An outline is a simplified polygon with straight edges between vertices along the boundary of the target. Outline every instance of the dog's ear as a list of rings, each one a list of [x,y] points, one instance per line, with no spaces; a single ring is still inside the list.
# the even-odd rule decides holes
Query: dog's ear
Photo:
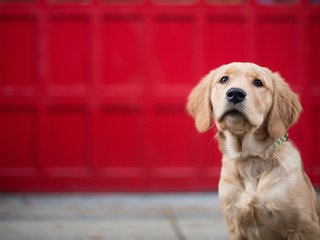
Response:
[[[302,110],[298,95],[293,92],[289,86],[278,73],[271,73],[273,81],[274,88],[273,97],[273,102],[268,118],[268,131],[271,137],[276,139],[286,134],[290,126],[294,124],[297,120]]]
[[[199,82],[197,86],[194,87],[188,97],[188,101],[186,107],[187,112],[194,118],[196,127],[199,132],[205,132],[211,127],[212,123],[212,107],[210,99],[210,95],[211,91],[210,89],[213,72],[212,71],[207,75]]]

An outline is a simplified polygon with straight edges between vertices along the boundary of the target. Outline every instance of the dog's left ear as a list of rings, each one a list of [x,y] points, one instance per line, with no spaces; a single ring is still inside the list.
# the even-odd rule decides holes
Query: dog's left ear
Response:
[[[286,134],[291,125],[292,125],[297,121],[302,109],[299,99],[298,95],[293,92],[289,86],[284,80],[278,73],[272,73],[273,84],[274,86],[273,99],[273,103],[268,117],[268,121],[267,125],[270,136],[276,139]]]

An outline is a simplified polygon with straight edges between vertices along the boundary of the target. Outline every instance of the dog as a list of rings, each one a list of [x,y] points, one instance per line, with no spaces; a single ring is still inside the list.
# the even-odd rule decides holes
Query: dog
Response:
[[[288,139],[287,130],[297,121],[302,109],[299,98],[279,74],[268,69],[252,63],[240,63],[236,62],[224,65],[210,72],[194,87],[189,95],[186,107],[187,112],[194,118],[196,127],[199,132],[204,132],[216,125],[216,137],[222,156],[222,166],[219,183],[219,196],[222,209],[227,225],[229,240],[281,240],[285,239],[294,240],[309,240],[320,239],[319,206],[317,195],[308,177],[303,169],[303,164],[298,150]]]

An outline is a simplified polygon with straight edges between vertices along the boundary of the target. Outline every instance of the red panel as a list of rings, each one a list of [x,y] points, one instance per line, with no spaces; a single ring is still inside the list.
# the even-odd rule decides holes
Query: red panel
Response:
[[[101,140],[100,144],[101,146],[101,159],[98,166],[102,168],[129,167],[143,167],[143,158],[142,119],[141,114],[138,109],[127,107],[116,107],[104,111],[101,120],[100,132]]]
[[[320,184],[320,161],[317,156],[319,150],[319,146],[318,141],[311,141],[311,154],[310,152],[311,159],[309,159],[310,162],[308,167],[310,171],[312,180],[318,185]],[[320,120],[320,111],[319,104],[318,106],[313,108],[312,111],[312,115],[311,113],[312,118],[310,123],[312,126],[312,135],[315,136],[320,136],[320,127],[318,124]]]
[[[310,75],[311,73],[310,79],[312,79],[313,80],[309,82],[313,85],[319,86],[320,84],[320,33],[320,18],[313,18],[311,19],[310,38],[311,42],[310,57]]]
[[[11,174],[17,175],[19,176],[21,172],[21,168],[33,168],[36,166],[35,151],[36,144],[35,139],[35,115],[33,110],[29,109],[24,109],[19,108],[15,109],[0,109],[0,133],[1,131],[0,146],[1,157],[0,166],[0,175],[7,174],[3,169],[10,168],[15,168]]]
[[[281,72],[281,74],[286,80],[292,84],[297,84],[298,79],[297,78],[298,72],[297,63],[297,41],[299,36],[297,33],[297,23],[294,18],[283,18],[276,16],[269,16],[267,19],[263,19],[259,25],[259,37],[258,35],[260,50],[261,64],[268,67],[273,70]]]
[[[47,152],[46,166],[49,170],[49,174],[55,176],[70,176],[85,175],[88,167],[89,167],[88,157],[88,118],[85,112],[72,109],[61,109],[57,108],[50,111],[48,116],[49,120],[48,124],[47,146],[46,154]]]
[[[218,17],[210,16],[206,25],[205,53],[207,69],[211,69],[230,62],[243,61],[248,61],[247,57],[248,55],[248,32],[246,32],[246,23],[242,17],[227,16],[223,17]]]
[[[184,84],[193,82],[194,72],[194,66],[192,63],[193,57],[193,31],[195,26],[193,17],[188,15],[165,15],[159,16],[155,19],[153,30],[154,32],[153,40],[155,41],[153,48],[155,56],[154,63],[152,67],[153,71],[154,79],[157,83],[159,82],[168,84]]]
[[[185,131],[192,128],[194,124],[186,119],[184,110],[183,106],[179,107],[169,106],[164,106],[157,109],[156,116],[157,119],[154,120],[153,135],[155,144],[154,147],[155,153],[154,151],[153,162],[154,166],[159,167],[190,167],[196,171],[199,164],[192,148],[192,140],[191,135],[194,131]],[[177,172],[173,174],[180,174]]]
[[[80,16],[71,16],[56,16],[51,19],[51,31],[50,40],[51,44],[49,49],[50,51],[50,60],[51,58],[50,66],[51,82],[58,85],[63,84],[63,85],[74,84],[81,84],[88,81],[88,71],[90,70],[89,57],[89,27],[87,18]]]
[[[219,150],[218,149],[218,144],[215,138],[215,131],[213,126],[213,129],[209,131],[202,136],[201,135],[202,144],[200,145],[201,151],[205,154],[203,158],[203,168],[207,175],[215,177],[219,177],[220,173],[221,162],[222,156]],[[199,155],[199,151],[196,151],[196,154]]]
[[[132,84],[141,82],[143,80],[144,66],[143,57],[145,53],[144,37],[145,39],[143,24],[144,23],[142,18],[135,15],[131,16],[123,15],[115,15],[107,16],[103,19],[102,30],[102,40],[101,38],[102,46],[102,74],[104,83],[115,85]]]
[[[32,85],[35,81],[36,57],[37,36],[36,27],[36,22],[33,17],[25,16],[20,16],[0,17],[0,85]]]

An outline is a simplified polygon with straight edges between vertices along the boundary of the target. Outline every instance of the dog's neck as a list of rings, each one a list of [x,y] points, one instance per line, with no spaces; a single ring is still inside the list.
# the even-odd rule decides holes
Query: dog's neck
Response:
[[[238,131],[234,131],[229,129],[219,130],[217,136],[218,141],[221,152],[230,159],[239,159],[243,160],[247,159],[251,157],[258,157],[266,160],[274,148],[273,146],[274,140],[270,137],[265,129],[258,129],[252,128],[242,132]]]

